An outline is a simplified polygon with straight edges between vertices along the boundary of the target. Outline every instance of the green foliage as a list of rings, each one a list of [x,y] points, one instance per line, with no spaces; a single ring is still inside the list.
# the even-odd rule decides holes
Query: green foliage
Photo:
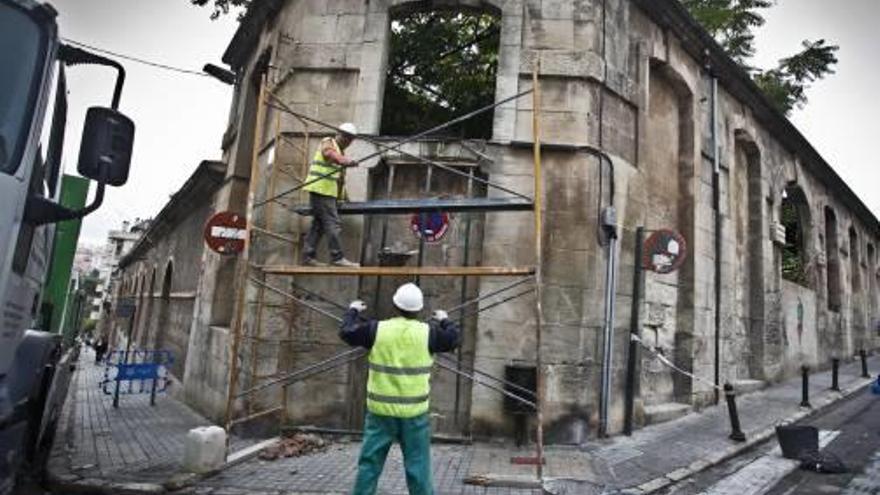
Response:
[[[211,4],[214,10],[211,15],[211,19],[216,19],[223,15],[228,14],[231,9],[241,9],[239,16],[239,20],[250,5],[253,0],[188,0],[194,5],[202,7]]]
[[[757,84],[780,112],[788,114],[795,108],[801,108],[807,103],[806,90],[812,82],[834,73],[833,67],[838,61],[836,56],[839,46],[828,45],[824,39],[816,41],[804,40],[802,52],[780,60],[777,67],[765,71],[746,65],[755,52],[754,41],[754,29],[762,26],[765,20],[759,11],[773,6],[773,0],[682,0],[683,4],[700,24],[713,36],[727,53],[750,73]]]
[[[796,107],[803,108],[807,101],[805,92],[810,83],[834,72],[832,68],[838,61],[835,53],[839,47],[826,44],[825,40],[819,40],[814,42],[804,41],[802,51],[790,57],[780,60],[778,68],[756,73],[754,77],[756,82],[779,110],[787,114]]]
[[[683,0],[683,4],[703,27],[713,36],[731,57],[741,64],[745,64],[746,60],[755,54],[753,29],[763,26],[765,20],[757,11],[772,6],[772,2],[768,0]]]
[[[391,40],[382,125],[382,133],[390,135],[406,135],[435,126],[494,102],[500,30],[500,20],[493,15],[446,10],[409,13],[393,20],[391,28]],[[491,137],[493,112],[486,112],[444,132],[461,137]]]
[[[804,246],[800,214],[796,203],[792,198],[787,198],[782,201],[781,221],[786,230],[785,244],[782,249],[782,278],[807,287],[808,282],[807,278],[803,252]]]

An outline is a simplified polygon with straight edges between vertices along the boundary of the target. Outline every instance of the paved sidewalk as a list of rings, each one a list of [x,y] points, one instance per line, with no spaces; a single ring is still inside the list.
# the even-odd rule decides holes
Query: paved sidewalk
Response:
[[[678,420],[648,427],[638,431],[632,436],[592,442],[581,448],[547,448],[546,487],[549,493],[588,495],[592,493],[650,493],[735,455],[743,450],[772,436],[776,423],[793,421],[808,415],[813,411],[800,408],[801,383],[799,377],[738,399],[740,415],[748,443],[737,443],[726,438],[730,431],[726,407],[712,407]],[[345,493],[353,486],[359,443],[334,445],[326,452],[300,457],[267,462],[255,459],[234,467],[201,482],[195,492],[201,494],[242,495],[248,493]],[[463,479],[474,476],[503,481],[524,481],[534,477],[534,467],[510,465],[510,456],[535,454],[529,450],[520,451],[510,446],[478,444],[470,446],[437,445],[432,451],[436,492],[443,495],[487,493],[524,494],[541,493],[537,490],[477,487],[463,484]],[[816,410],[839,400],[847,393],[859,393],[869,381],[860,377],[860,366],[855,362],[841,366],[840,383],[843,393],[829,391],[830,372],[816,373],[811,378],[811,401]],[[380,494],[406,494],[399,449],[394,447],[380,485]],[[875,371],[880,365],[880,358],[871,358],[870,365]]]
[[[545,488],[549,493],[586,495],[603,492],[650,493],[732,456],[754,444],[770,437],[777,422],[798,420],[812,411],[800,409],[800,379],[795,379],[737,399],[748,444],[728,441],[729,426],[726,408],[713,407],[674,421],[645,428],[631,436],[591,442],[581,448],[548,447]],[[137,492],[133,483],[143,483],[141,492],[154,493],[179,472],[185,434],[190,428],[211,424],[184,405],[167,396],[159,396],[156,407],[149,407],[149,395],[123,396],[118,410],[112,409],[112,396],[102,394],[98,386],[103,370],[93,364],[92,352],[84,352],[72,385],[50,466],[54,478],[67,484],[109,487],[109,493],[120,493],[119,484],[128,482],[127,489]],[[184,489],[180,493],[223,495],[315,493],[348,493],[355,477],[359,442],[332,444],[327,450],[303,457],[264,461],[255,458],[236,465]],[[431,453],[436,490],[439,495],[465,494],[472,495],[520,494],[537,495],[541,490],[466,485],[462,482],[470,476],[507,482],[534,480],[534,467],[510,465],[510,456],[533,455],[533,451],[495,444],[436,445]],[[830,372],[814,374],[811,380],[811,403],[818,409],[842,398],[846,393],[860,393],[869,380],[861,378],[857,362],[842,365],[840,380],[844,393],[829,392]],[[407,494],[399,449],[394,446],[380,484],[380,494]],[[869,362],[872,370],[880,369],[880,358],[876,357]],[[233,438],[234,451],[248,442]]]
[[[104,372],[103,366],[94,364],[94,351],[87,347],[83,347],[61,418],[48,469],[56,483],[75,486],[98,487],[114,483],[161,484],[181,471],[184,437],[191,428],[213,424],[185,405],[163,394],[158,394],[155,406],[149,406],[149,394],[120,395],[119,409],[112,408],[113,395],[105,395],[100,385]],[[254,442],[232,438],[233,450]]]

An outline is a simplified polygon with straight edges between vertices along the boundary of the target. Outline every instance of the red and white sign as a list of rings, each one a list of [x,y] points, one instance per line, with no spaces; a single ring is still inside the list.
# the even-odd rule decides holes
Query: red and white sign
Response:
[[[653,232],[645,242],[644,248],[643,263],[644,268],[659,274],[666,274],[674,272],[682,266],[687,256],[687,244],[685,239],[678,232],[668,229],[663,229]]]
[[[410,227],[415,236],[424,240],[429,243],[439,242],[446,234],[450,226],[450,222],[449,215],[444,212],[425,212],[421,213],[416,213],[411,216]]]
[[[204,235],[205,241],[209,248],[220,254],[229,255],[238,254],[244,250],[247,233],[247,225],[245,217],[231,212],[220,212],[211,217],[205,226]]]

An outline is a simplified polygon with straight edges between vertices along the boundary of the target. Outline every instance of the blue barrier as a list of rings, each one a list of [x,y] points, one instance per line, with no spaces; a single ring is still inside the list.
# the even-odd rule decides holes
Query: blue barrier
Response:
[[[100,384],[103,393],[107,395],[114,395],[114,407],[118,407],[119,396],[123,395],[147,393],[151,395],[150,401],[151,405],[155,405],[155,395],[166,391],[170,383],[168,370],[174,361],[171,351],[163,350],[117,350],[109,353],[105,359],[104,377]],[[127,383],[127,387],[122,386],[123,382]]]

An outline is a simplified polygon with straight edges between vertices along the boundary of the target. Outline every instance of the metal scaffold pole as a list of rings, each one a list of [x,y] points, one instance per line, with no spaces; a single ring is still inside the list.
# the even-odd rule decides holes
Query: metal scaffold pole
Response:
[[[543,427],[544,380],[542,357],[542,328],[543,318],[542,295],[542,278],[543,250],[542,243],[543,221],[542,217],[543,207],[543,190],[541,155],[540,104],[541,106],[539,81],[540,59],[535,61],[533,71],[533,130],[534,152],[534,204],[535,246],[535,312],[536,334],[536,394],[535,401],[536,405],[537,427],[536,441],[537,453],[536,470],[538,479],[543,481],[544,446]]]
[[[263,127],[266,87],[266,74],[260,78],[260,85],[255,128],[246,212],[246,231],[244,248],[238,261],[240,274],[238,278],[240,285],[238,289],[238,297],[236,301],[229,368],[230,368],[224,426],[229,433],[234,413],[235,390],[238,385],[239,373],[239,353],[241,344],[244,321],[244,315],[247,310],[246,297],[250,269],[249,254],[251,246],[252,220],[258,175],[258,161],[263,131]],[[227,454],[229,436],[227,434]]]
[[[266,265],[257,242],[284,242],[297,248],[299,239],[275,230],[274,202],[287,211],[300,212],[282,200],[310,183],[288,168],[278,148],[283,141],[302,151],[307,171],[310,157],[309,124],[315,124],[338,132],[339,128],[293,110],[277,95],[265,74],[260,79],[246,210],[245,239],[236,270],[238,283],[231,329],[229,375],[225,420],[227,431],[234,425],[259,417],[280,412],[283,421],[287,421],[289,387],[298,381],[348,365],[367,354],[363,349],[349,350],[291,372],[275,370],[273,374],[259,375],[260,345],[291,346],[294,341],[291,326],[285,339],[262,335],[269,294],[282,297],[292,304],[336,321],[341,318],[313,300],[321,300],[340,309],[345,307],[292,281],[283,288],[274,283],[279,277],[350,276],[359,278],[377,276],[380,286],[384,277],[462,277],[461,304],[448,310],[450,314],[458,311],[461,323],[481,312],[530,294],[536,296],[536,359],[537,381],[534,391],[485,372],[463,362],[461,349],[455,356],[438,356],[437,366],[456,375],[456,424],[459,424],[462,377],[537,410],[537,477],[543,480],[543,410],[544,376],[541,352],[543,315],[541,283],[543,223],[542,212],[543,190],[541,165],[540,100],[536,65],[533,78],[533,88],[500,100],[428,130],[390,144],[361,134],[360,139],[375,145],[380,150],[361,158],[383,157],[389,153],[413,159],[427,169],[423,193],[429,195],[436,191],[437,169],[468,179],[467,197],[472,198],[475,183],[521,198],[514,202],[501,203],[488,200],[460,204],[453,201],[397,205],[374,204],[357,214],[385,216],[380,248],[387,243],[387,218],[415,207],[414,212],[435,211],[527,211],[534,203],[536,266],[484,266],[470,259],[471,214],[467,213],[467,235],[463,266],[424,266],[427,244],[420,241],[418,266],[307,267],[296,265]],[[475,170],[464,171],[455,165],[412,154],[402,149],[403,145],[529,94],[533,94],[534,156],[535,199],[481,177]],[[499,289],[480,292],[468,300],[468,277],[524,277]],[[273,388],[280,387],[281,406],[254,412],[254,394]],[[305,143],[293,143],[293,133],[281,132],[281,113],[291,115],[304,125]],[[395,164],[390,162],[386,200],[393,199]],[[279,172],[297,184],[284,191]],[[263,135],[274,119],[274,139]],[[261,158],[267,151],[271,157],[264,165],[272,170],[261,168]],[[247,407],[242,415],[236,407],[243,398]],[[528,282],[536,285],[519,291],[512,290]],[[267,174],[269,183],[264,188],[261,176]],[[270,120],[270,109],[278,113]],[[264,206],[262,216],[254,213]]]

